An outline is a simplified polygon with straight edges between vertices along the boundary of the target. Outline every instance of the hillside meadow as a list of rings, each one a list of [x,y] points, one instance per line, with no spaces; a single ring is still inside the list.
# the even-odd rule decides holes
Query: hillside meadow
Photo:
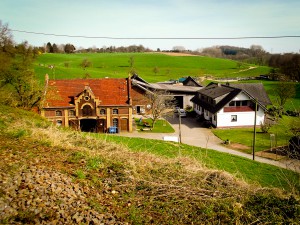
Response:
[[[46,73],[52,78],[59,79],[82,78],[88,73],[93,78],[102,78],[106,77],[117,78],[126,78],[131,70],[129,59],[133,57],[133,68],[136,73],[149,82],[158,82],[187,76],[198,77],[239,77],[258,76],[261,74],[269,73],[270,68],[248,64],[241,64],[231,60],[197,56],[173,56],[157,53],[79,53],[75,54],[41,54],[37,59],[35,63],[35,71],[39,79],[43,80]],[[85,58],[91,62],[91,66],[84,70],[80,65]],[[51,65],[54,66],[51,70]]]
[[[114,135],[97,135],[79,132],[51,125],[48,121],[34,113],[0,105],[0,178],[0,205],[4,206],[0,212],[0,224],[167,224],[296,224],[300,221],[299,175],[291,171],[206,149],[197,148],[185,145],[180,146],[160,141],[118,137]]]

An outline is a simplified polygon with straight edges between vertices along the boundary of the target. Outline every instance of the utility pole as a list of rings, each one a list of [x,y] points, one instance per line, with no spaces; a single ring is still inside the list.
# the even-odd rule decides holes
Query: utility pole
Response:
[[[181,118],[180,109],[178,109],[179,121],[179,142],[181,145]]]
[[[252,153],[253,155],[253,160],[255,160],[255,149],[256,133],[256,125],[257,109],[257,101],[255,98],[255,107],[254,122],[254,126],[253,141]]]

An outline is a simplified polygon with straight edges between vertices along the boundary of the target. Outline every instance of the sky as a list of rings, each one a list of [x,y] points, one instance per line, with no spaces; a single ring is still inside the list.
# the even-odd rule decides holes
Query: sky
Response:
[[[252,45],[260,45],[265,50],[272,53],[300,52],[300,0],[205,0],[79,0],[0,0],[0,20],[11,29],[14,41],[18,43],[25,41],[34,46],[42,46],[47,43],[64,44],[71,43],[77,48],[101,47],[117,46],[142,45],[153,50],[171,50],[176,46],[181,46],[188,50],[196,50],[219,45],[228,45],[248,48]],[[297,36],[299,37],[282,38],[218,39],[214,38],[263,37],[277,37],[279,36]],[[15,31],[22,31],[49,34],[76,36],[84,36],[89,38],[46,35],[20,32]]]

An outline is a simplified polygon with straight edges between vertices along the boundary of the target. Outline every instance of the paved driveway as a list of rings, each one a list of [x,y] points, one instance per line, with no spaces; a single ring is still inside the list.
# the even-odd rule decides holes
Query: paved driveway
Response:
[[[212,133],[210,129],[201,126],[201,124],[194,118],[181,118],[181,123],[180,127],[181,133],[181,141],[182,143],[194,146],[211,149],[251,159],[254,157],[251,155],[227,148],[223,145],[221,140]],[[172,126],[175,130],[175,133],[170,134],[143,132],[134,131],[131,133],[124,133],[118,134],[122,136],[135,137],[163,140],[163,136],[174,136],[179,137],[179,120],[178,116],[176,116],[167,119]],[[300,172],[300,165],[299,160],[292,160],[281,162],[256,156],[255,157],[256,161],[273,165],[283,168],[287,168],[296,171]]]

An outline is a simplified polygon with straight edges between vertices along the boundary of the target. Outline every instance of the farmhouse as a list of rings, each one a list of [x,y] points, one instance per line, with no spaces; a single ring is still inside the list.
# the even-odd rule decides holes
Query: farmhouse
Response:
[[[271,102],[262,84],[261,83],[249,84],[251,83],[243,84],[230,84],[225,85],[216,83],[211,83],[204,88],[198,91],[196,95],[191,100],[194,104],[194,109],[198,115],[202,116],[206,120],[211,122],[216,127],[226,127],[249,126],[254,125],[255,109],[255,102],[257,102],[256,125],[259,125],[264,122],[265,116],[266,106],[272,103]]]
[[[109,131],[115,132],[132,131],[132,109],[130,93],[131,85],[130,79],[113,79],[109,78],[97,79],[83,79],[61,80],[50,80],[46,77],[45,97],[40,114],[60,126],[71,127],[82,131],[103,133]]]
[[[187,106],[192,106],[193,104],[191,100],[199,90],[203,88],[200,84],[193,79],[194,78],[189,77],[182,83],[171,82],[149,83],[137,75],[133,75],[131,78],[132,86],[132,101],[134,113],[139,114],[147,114],[150,110],[149,105],[147,105],[147,99],[145,96],[145,92],[162,91],[166,91],[176,99],[177,105],[178,107],[183,108]]]

